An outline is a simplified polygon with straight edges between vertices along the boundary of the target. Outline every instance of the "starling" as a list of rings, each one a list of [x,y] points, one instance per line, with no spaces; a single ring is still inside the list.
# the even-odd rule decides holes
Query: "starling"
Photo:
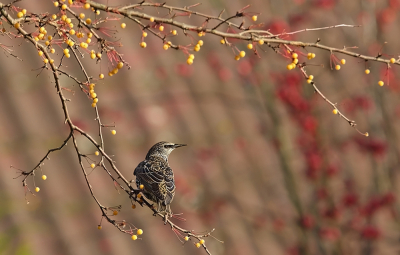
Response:
[[[165,216],[172,213],[170,207],[172,201],[175,194],[175,185],[173,172],[168,163],[168,155],[176,148],[186,146],[185,144],[176,144],[162,141],[152,146],[148,152],[144,161],[141,162],[136,168],[133,173],[136,177],[136,184],[138,189],[140,189],[140,185],[143,185],[142,192],[146,198],[158,204],[157,212],[165,212]]]

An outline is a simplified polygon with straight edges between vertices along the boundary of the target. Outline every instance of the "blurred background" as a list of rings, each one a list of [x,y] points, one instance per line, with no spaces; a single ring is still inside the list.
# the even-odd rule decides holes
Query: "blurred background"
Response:
[[[87,56],[83,61],[92,77],[104,72],[106,79],[97,82],[98,106],[104,124],[116,124],[116,136],[104,128],[105,147],[127,179],[133,179],[132,172],[153,144],[161,140],[189,144],[171,153],[170,163],[175,173],[177,191],[172,207],[173,213],[182,213],[187,222],[176,221],[178,225],[201,233],[215,228],[213,235],[225,244],[207,237],[206,245],[213,254],[396,254],[400,252],[399,237],[399,117],[400,113],[398,67],[388,70],[386,65],[369,62],[312,48],[298,49],[301,53],[314,52],[317,57],[310,61],[300,53],[300,62],[308,61],[307,73],[314,75],[317,86],[346,116],[355,121],[360,132],[369,132],[369,137],[363,136],[332,112],[332,108],[316,94],[297,69],[289,72],[286,67],[290,60],[276,53],[265,45],[257,48],[260,58],[246,48],[246,42],[230,41],[241,50],[246,50],[247,56],[236,62],[232,49],[219,43],[220,39],[212,35],[185,37],[178,28],[178,36],[170,39],[176,44],[187,45],[202,38],[204,44],[191,67],[186,64],[187,54],[171,49],[164,51],[160,40],[150,35],[146,38],[147,48],[140,48],[141,29],[131,21],[123,19],[104,23],[114,40],[124,46],[118,50],[130,64],[132,69],[124,68],[111,78],[107,76],[110,66],[105,63],[97,64]],[[146,208],[137,207],[134,211],[128,198],[116,189],[104,171],[97,167],[88,177],[95,193],[104,206],[123,206],[116,220],[125,220],[145,232],[137,242],[104,221],[102,230],[97,229],[102,214],[90,195],[71,144],[61,151],[53,153],[34,179],[28,178],[29,188],[40,187],[40,193],[26,194],[16,169],[31,170],[50,148],[58,147],[68,135],[68,127],[64,125],[62,111],[50,72],[40,70],[42,62],[33,46],[19,39],[2,36],[0,42],[10,47],[23,62],[7,54],[0,54],[0,168],[0,254],[205,254],[204,249],[197,249],[191,241],[182,246],[172,230]],[[249,26],[253,14],[259,13],[257,22],[263,23],[262,28],[278,33],[342,24],[363,25],[357,28],[341,28],[301,33],[283,38],[325,44],[339,48],[354,47],[354,51],[373,56],[382,53],[384,58],[398,57],[398,36],[400,0],[359,0],[355,1],[315,0],[241,0],[237,1],[216,0],[203,2],[193,10],[214,15],[225,9],[225,17],[251,3],[243,20]],[[98,137],[94,111],[89,101],[72,80],[62,75],[61,84],[75,93],[65,91],[72,120],[94,137]],[[35,13],[56,13],[52,1],[22,1],[16,5]],[[67,60],[65,69],[79,79],[85,80],[79,67],[72,58]],[[80,136],[78,142],[83,153],[93,154],[96,149]],[[166,4],[183,7],[198,3],[193,0],[170,0]],[[331,60],[346,58],[340,71],[330,70]],[[143,9],[145,13],[165,18],[166,10]],[[205,20],[184,16],[175,19],[199,25]],[[131,1],[98,1],[121,7]],[[59,61],[63,51],[58,46],[55,59]],[[128,24],[124,31],[120,27],[121,22]],[[378,80],[384,80],[385,86],[378,86]],[[90,159],[96,162],[99,158],[91,154]],[[48,176],[46,182],[41,179],[42,173]],[[372,71],[368,76],[364,72],[366,67]],[[166,24],[165,31],[173,29]]]

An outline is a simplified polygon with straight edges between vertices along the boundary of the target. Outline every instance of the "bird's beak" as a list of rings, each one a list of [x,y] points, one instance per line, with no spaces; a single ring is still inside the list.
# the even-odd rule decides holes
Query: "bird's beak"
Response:
[[[187,145],[185,144],[174,144],[174,148],[177,148],[182,147]]]

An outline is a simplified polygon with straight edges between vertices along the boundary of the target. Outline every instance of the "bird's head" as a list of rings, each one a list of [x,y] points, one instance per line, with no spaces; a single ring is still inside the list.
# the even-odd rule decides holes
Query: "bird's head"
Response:
[[[148,159],[153,156],[161,157],[166,160],[168,160],[168,157],[171,152],[175,149],[179,147],[186,146],[186,144],[177,144],[169,142],[162,141],[162,142],[157,143],[151,147],[149,151],[146,156],[146,159]]]

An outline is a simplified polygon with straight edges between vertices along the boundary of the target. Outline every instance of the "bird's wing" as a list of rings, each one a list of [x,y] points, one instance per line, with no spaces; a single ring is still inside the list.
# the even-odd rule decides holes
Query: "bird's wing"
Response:
[[[165,161],[159,160],[146,160],[141,162],[135,170],[134,174],[142,185],[143,183],[145,192],[151,193],[160,201],[165,201],[168,205],[173,197],[175,191],[174,178],[172,170]]]

